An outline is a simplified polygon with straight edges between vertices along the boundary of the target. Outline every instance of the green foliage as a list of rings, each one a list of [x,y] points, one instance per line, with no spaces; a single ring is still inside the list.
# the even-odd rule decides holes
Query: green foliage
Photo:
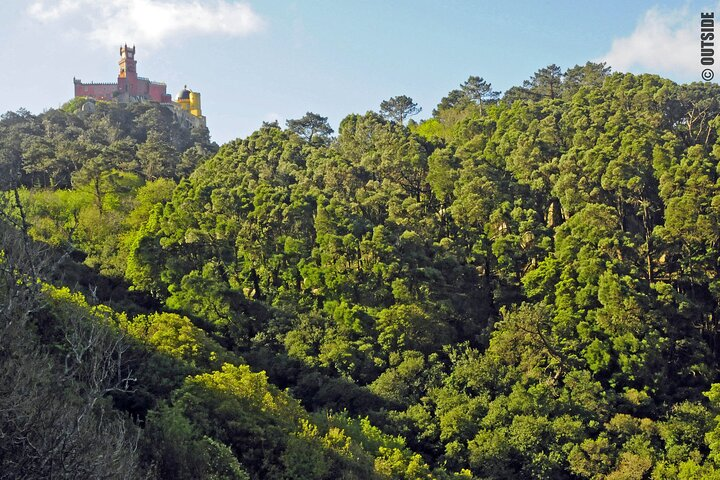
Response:
[[[182,317],[176,314],[162,312],[149,315],[139,315],[121,325],[130,335],[149,344],[160,353],[185,362],[194,367],[198,367],[204,370],[219,366],[226,362],[240,363],[239,359],[235,358],[216,342],[209,338],[203,330],[197,327],[186,317]]]
[[[327,118],[311,112],[307,112],[306,115],[299,119],[286,120],[286,124],[289,130],[295,133],[306,140],[309,144],[327,144],[330,140],[333,130],[327,122]]]
[[[0,220],[14,236],[1,237],[0,314],[24,320],[30,335],[8,328],[18,345],[43,345],[51,369],[38,369],[43,393],[49,388],[48,372],[57,372],[82,393],[62,396],[71,408],[80,408],[94,381],[86,365],[115,365],[119,354],[78,354],[71,331],[97,332],[128,343],[120,371],[128,386],[100,394],[95,404],[128,412],[142,426],[140,464],[161,478],[449,478],[668,479],[719,478],[720,452],[718,375],[720,299],[719,86],[711,84],[678,85],[653,75],[611,74],[607,65],[590,63],[565,70],[550,64],[501,98],[483,78],[472,76],[442,99],[430,120],[404,125],[420,109],[406,96],[383,101],[380,112],[346,116],[335,139],[325,118],[311,112],[282,129],[274,122],[215,151],[206,131],[186,132],[159,106],[96,103],[95,112],[79,111],[80,100],[38,116],[20,110],[0,119]],[[88,300],[66,288],[39,290],[31,253],[37,245],[51,246],[56,257],[79,259],[114,282],[105,298],[142,301],[127,313],[104,306],[87,279]],[[19,355],[20,347],[0,359],[21,358],[34,368],[46,361]],[[62,271],[42,277],[62,285]]]
[[[380,111],[385,117],[396,122],[401,125],[403,125],[405,119],[421,112],[422,108],[417,106],[410,97],[403,95],[393,97],[387,100],[382,101],[380,105]]]

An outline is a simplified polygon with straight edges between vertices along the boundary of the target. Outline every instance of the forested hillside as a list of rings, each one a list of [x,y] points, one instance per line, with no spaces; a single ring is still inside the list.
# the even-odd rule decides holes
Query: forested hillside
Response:
[[[720,478],[720,86],[711,83],[679,85],[657,76],[612,73],[603,65],[589,63],[566,71],[552,65],[501,95],[480,77],[471,77],[441,100],[428,121],[407,120],[420,109],[404,95],[383,102],[379,111],[347,115],[335,134],[322,116],[310,113],[285,125],[266,123],[250,136],[217,147],[206,132],[183,129],[162,106],[101,103],[82,109],[82,99],[42,114],[6,113],[0,121],[0,330],[0,471],[3,478],[424,479],[681,479]]]

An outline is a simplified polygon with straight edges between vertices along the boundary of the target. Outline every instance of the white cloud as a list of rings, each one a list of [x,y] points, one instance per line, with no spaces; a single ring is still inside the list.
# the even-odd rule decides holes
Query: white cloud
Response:
[[[99,43],[112,46],[124,43],[137,43],[149,48],[159,46],[172,38],[206,35],[244,36],[260,31],[264,26],[264,21],[249,5],[228,0],[217,0],[213,2],[204,2],[185,0],[36,0],[30,6],[27,11],[30,16],[44,23],[64,21],[68,22],[72,29]]]
[[[653,8],[648,10],[629,36],[615,39],[609,52],[599,59],[608,63],[614,70],[656,73],[662,72],[667,74],[672,73],[682,76],[699,74],[700,60],[700,43],[699,39],[700,19],[700,12],[690,11],[686,8],[678,10],[663,10]]]
[[[38,1],[32,4],[28,9],[30,15],[42,21],[47,21],[56,20],[70,13],[79,10],[81,1],[77,0],[61,0],[52,3],[51,5],[45,5],[44,2]]]

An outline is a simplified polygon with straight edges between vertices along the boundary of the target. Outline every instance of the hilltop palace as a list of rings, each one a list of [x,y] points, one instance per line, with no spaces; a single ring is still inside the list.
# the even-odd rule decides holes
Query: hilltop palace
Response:
[[[200,93],[191,91],[186,87],[178,93],[176,100],[172,101],[170,94],[166,93],[166,83],[154,82],[137,75],[135,55],[135,45],[131,49],[125,45],[120,48],[119,74],[116,83],[84,83],[79,79],[74,78],[75,97],[87,97],[99,100],[123,103],[144,102],[157,102],[172,109],[179,122],[189,127],[206,127],[206,118],[202,115]]]

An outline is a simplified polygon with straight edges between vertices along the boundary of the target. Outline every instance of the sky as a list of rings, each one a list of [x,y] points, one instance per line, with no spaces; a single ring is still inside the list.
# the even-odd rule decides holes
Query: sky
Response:
[[[166,83],[173,98],[184,85],[202,94],[202,107],[213,140],[220,144],[251,133],[267,121],[301,118],[308,110],[327,117],[335,130],[345,115],[379,109],[381,101],[397,95],[408,95],[424,109],[415,119],[427,118],[443,96],[473,75],[481,76],[500,92],[521,84],[539,69],[554,63],[565,69],[588,61],[607,62],[615,72],[656,73],[680,83],[700,81],[700,12],[716,12],[720,20],[720,1],[570,1],[530,0],[505,2],[477,0],[247,0],[0,0],[0,18],[5,19],[0,34],[0,113],[24,108],[36,114],[60,106],[73,97],[73,78],[97,82],[114,82],[117,77],[120,44],[135,45],[138,75]],[[720,48],[716,49],[717,68],[720,79]]]

